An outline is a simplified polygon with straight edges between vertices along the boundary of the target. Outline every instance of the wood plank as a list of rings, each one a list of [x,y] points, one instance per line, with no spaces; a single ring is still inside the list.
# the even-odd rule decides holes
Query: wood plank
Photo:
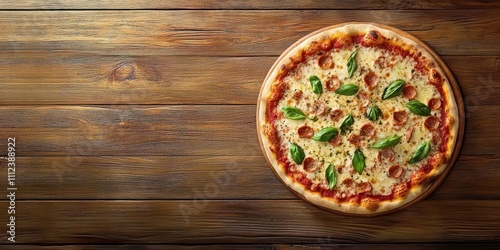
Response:
[[[331,244],[318,239],[318,244],[299,245],[275,244],[248,244],[204,245],[153,245],[129,244],[131,245],[113,245],[109,244],[103,245],[1,245],[2,249],[9,250],[20,249],[24,250],[39,249],[73,249],[77,250],[124,249],[142,249],[146,250],[150,249],[154,250],[158,249],[173,250],[181,249],[198,250],[214,249],[215,250],[253,249],[268,250],[300,250],[304,249],[311,250],[332,249],[365,250],[388,250],[386,249],[401,250],[449,249],[464,250],[476,249],[495,250],[498,248],[498,243],[443,243],[389,244]]]
[[[165,244],[161,245],[154,245],[143,243],[145,244],[134,244],[124,245],[126,244],[118,245],[113,244],[97,245],[72,245],[74,244],[66,245],[0,245],[2,249],[7,250],[12,250],[16,249],[27,250],[36,249],[34,250],[43,249],[56,250],[61,249],[84,250],[100,250],[102,249],[107,250],[111,249],[124,250],[132,250],[136,249],[147,250],[151,249],[154,250],[176,250],[180,249],[199,250],[205,250],[209,249],[220,250],[230,250],[241,249],[245,250],[252,249],[258,249],[263,250],[267,249],[272,250],[274,246],[270,244],[232,244],[220,245],[222,244],[214,245],[174,245],[176,244],[168,245]]]
[[[195,157],[191,156],[169,157],[134,157],[123,156],[119,157],[20,157],[16,158],[17,168],[17,185],[23,189],[22,199],[152,199],[179,199],[183,200],[204,199],[297,199],[276,178],[262,156],[234,157],[230,156],[212,157]],[[7,171],[0,171],[0,179],[7,180]]]
[[[82,53],[65,53],[45,51],[16,53],[12,51],[0,54],[0,104],[128,104],[132,103],[145,104],[255,104],[262,81],[276,58],[256,57],[208,57],[142,56],[138,57],[118,56],[98,56]]]
[[[63,1],[53,0],[42,1],[26,0],[20,0],[13,2],[5,2],[0,5],[0,9],[22,10],[25,9],[54,9],[58,10],[65,9],[123,9],[127,10],[132,9],[443,9],[498,8],[500,5],[497,1],[492,0],[480,1],[475,0],[461,1],[444,0],[439,2],[428,0],[423,1],[412,0],[401,2],[402,1],[384,0],[375,1],[365,0],[323,1],[308,0],[300,1],[274,1],[256,0],[252,1],[238,0],[196,0],[187,2],[180,0],[158,1],[137,0],[135,1],[122,1],[118,4],[114,1],[108,0],[104,0],[85,2],[74,0],[67,0]]]
[[[18,155],[36,155],[40,156],[51,155],[78,155],[82,156],[93,155],[113,155],[166,155],[170,156],[181,155],[204,155],[208,156],[233,155],[255,155],[260,154],[255,125],[255,106],[222,106],[218,105],[206,106],[134,106],[127,105],[118,107],[106,106],[93,107],[73,106],[56,106],[40,107],[20,106],[16,107],[8,106],[0,107],[0,112],[5,119],[0,120],[0,138],[16,137]],[[6,145],[0,145],[0,149],[6,150]]]
[[[452,249],[456,250],[461,249],[465,250],[476,249],[494,250],[498,249],[499,243],[436,243],[414,244],[329,244],[325,242],[325,243],[316,244],[312,245],[275,245],[273,250],[312,250],[310,249],[318,250],[325,249],[366,250],[376,250],[399,249],[417,250],[430,249]]]
[[[138,243],[146,241],[151,244],[222,244],[247,243],[264,244],[268,243],[303,244],[314,244],[321,240],[334,243],[374,243],[465,242],[500,241],[500,201],[432,201],[426,200],[396,214],[370,218],[348,217],[321,210],[302,201],[255,201],[241,200],[239,201],[52,201],[17,201],[16,206],[16,243],[31,244],[61,244]],[[0,210],[7,211],[8,202],[0,202]],[[0,223],[7,224],[7,216],[1,216]],[[6,243],[7,239],[2,237],[1,242]]]
[[[495,9],[483,10],[411,10],[405,11],[365,10],[337,10],[237,11],[184,10],[168,11],[78,11],[64,12],[42,11],[5,11],[0,13],[0,30],[4,31],[0,39],[0,49],[17,51],[32,50],[78,51],[95,54],[134,55],[215,55],[221,56],[264,55],[278,55],[297,40],[307,34],[318,29],[335,24],[354,20],[359,21],[384,23],[407,31],[424,41],[442,55],[499,55],[500,50],[498,46],[499,30],[490,28],[500,26],[500,17]]]
[[[89,199],[117,199],[138,200],[149,199],[210,200],[245,199],[260,200],[265,199],[280,200],[299,199],[282,185],[270,169],[261,155],[250,156],[195,157],[191,156],[167,157],[158,156],[140,157],[121,156],[117,157],[80,157],[76,156],[60,157],[19,157],[15,160],[17,165],[16,172],[17,178],[16,185],[22,189],[22,196],[18,199],[27,200],[56,199],[60,200]],[[496,191],[500,189],[500,156],[460,156],[448,176],[438,189],[427,198],[431,200],[489,200],[500,199],[500,194]],[[7,180],[7,171],[0,171],[0,180]],[[1,159],[0,166],[6,166],[6,159]],[[5,187],[5,181],[0,187]],[[6,200],[5,196],[0,198]]]
[[[447,199],[464,200],[468,199],[472,200],[476,199],[486,199],[498,200],[499,198],[497,194],[493,194],[494,190],[498,190],[497,184],[500,179],[500,158],[497,156],[486,156],[482,157],[478,156],[474,156],[460,155],[446,178],[441,184],[427,199],[434,200],[442,200]],[[493,188],[493,190],[488,189]]]
[[[255,124],[255,105],[217,105],[169,106],[144,106],[123,105],[119,106],[41,106],[0,106],[0,129],[0,138],[17,137],[19,156],[78,156],[125,156],[164,155],[216,156],[227,155],[250,156],[261,155]],[[465,155],[496,155],[500,146],[500,129],[496,123],[500,115],[498,106],[483,106],[467,113],[466,131],[461,153]],[[1,143],[0,152],[6,149],[6,143]]]
[[[467,110],[471,112],[483,105],[497,105],[500,98],[500,87],[496,79],[500,79],[500,56],[486,57],[478,57],[474,56],[470,57],[445,57],[443,59],[454,75],[459,85]]]
[[[102,56],[77,52],[72,53],[44,51],[28,52],[5,51],[0,57],[0,105],[53,104],[89,105],[96,104],[255,104],[263,79],[277,57],[209,57],[187,56]],[[500,85],[495,83],[494,79],[500,79],[500,57],[492,56],[445,56],[444,59],[454,73],[467,103],[471,108],[486,105],[500,105]]]

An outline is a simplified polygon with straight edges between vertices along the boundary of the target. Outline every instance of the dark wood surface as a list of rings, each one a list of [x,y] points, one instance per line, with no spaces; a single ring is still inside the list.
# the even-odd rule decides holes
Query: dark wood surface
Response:
[[[41,1],[23,0],[0,3],[0,155],[6,156],[7,137],[16,137],[16,187],[16,245],[7,240],[7,226],[0,226],[0,249],[137,249],[208,249],[390,249],[496,249],[500,238],[500,51],[500,3],[496,1],[294,1],[113,1]],[[466,127],[462,150],[448,177],[428,198],[399,213],[372,218],[347,217],[323,211],[297,198],[276,179],[260,152],[255,125],[255,111],[258,92],[267,72],[282,51],[304,35],[323,27],[347,21],[369,21],[390,25],[408,32],[425,42],[441,56],[456,77],[464,98],[466,109]],[[7,225],[7,159],[1,158],[0,166],[0,225]]]

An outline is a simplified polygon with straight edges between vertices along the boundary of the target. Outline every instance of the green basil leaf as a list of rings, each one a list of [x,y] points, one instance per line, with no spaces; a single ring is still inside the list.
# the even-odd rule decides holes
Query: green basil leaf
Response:
[[[363,171],[366,165],[365,164],[365,157],[361,150],[357,149],[356,150],[352,158],[352,162],[354,169],[358,172],[356,173],[361,174]]]
[[[354,73],[357,69],[357,64],[355,60],[355,57],[358,51],[357,47],[351,54],[348,59],[347,65],[348,71],[348,76],[351,77],[352,77]]]
[[[295,143],[291,143],[290,146],[290,153],[294,162],[299,165],[302,164],[303,161],[305,157],[305,154],[302,148],[296,144]]]
[[[431,115],[431,111],[429,107],[428,107],[424,104],[416,100],[411,100],[413,101],[409,101],[406,105],[412,113],[413,113],[420,116],[429,116]]]
[[[285,117],[292,120],[302,120],[307,118],[303,111],[298,108],[293,107],[289,106],[286,106],[282,108],[282,112],[283,112]]]
[[[340,127],[341,131],[343,131],[347,130],[349,126],[350,126],[354,123],[354,119],[352,115],[350,114],[348,114],[342,121]]]
[[[355,60],[354,59],[349,61],[348,61],[347,65],[348,71],[348,76],[351,77],[352,77],[354,73],[357,69],[357,64]]]
[[[309,78],[313,92],[318,95],[321,95],[323,91],[322,84],[320,80],[317,76],[313,75]]]
[[[337,136],[339,131],[336,128],[332,127],[325,127],[315,134],[312,138],[314,140],[324,142],[330,141],[333,137]]]
[[[350,55],[348,59],[348,61],[353,60],[355,57],[358,51],[357,47]]]
[[[431,146],[430,142],[424,142],[418,146],[412,156],[409,162],[410,164],[414,164],[420,161],[426,157],[429,153],[431,148]]]
[[[341,95],[351,96],[357,93],[359,89],[359,88],[357,85],[353,84],[343,84],[334,92]]]
[[[367,111],[367,115],[366,116],[369,120],[374,121],[378,120],[382,115],[382,111],[375,105],[371,105],[368,109]]]
[[[398,96],[402,91],[404,87],[405,83],[404,80],[399,79],[390,83],[388,87],[385,88],[383,93],[382,98],[384,100]]]
[[[331,190],[335,187],[337,180],[335,170],[332,163],[330,163],[326,170],[325,175],[326,178],[328,182],[330,190]]]
[[[384,138],[378,141],[369,147],[373,148],[380,149],[392,147],[397,144],[400,140],[401,136],[393,135]]]

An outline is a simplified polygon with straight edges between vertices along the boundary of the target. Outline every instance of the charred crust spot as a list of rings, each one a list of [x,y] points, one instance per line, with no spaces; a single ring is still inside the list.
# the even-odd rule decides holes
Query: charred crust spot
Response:
[[[424,182],[426,178],[426,174],[424,172],[420,171],[418,171],[412,176],[411,181],[412,185],[417,186],[415,185],[419,185]]]
[[[408,188],[405,183],[403,183],[394,187],[393,192],[393,193],[395,197],[399,197],[403,198],[407,196],[409,191]]]
[[[279,143],[278,133],[277,132],[272,125],[268,124],[264,126],[264,132],[269,139],[271,145],[275,145],[278,143]]]
[[[435,69],[431,69],[429,73],[428,79],[431,84],[435,85],[439,85],[443,83],[443,79],[440,73]]]
[[[321,44],[321,48],[323,51],[327,51],[331,49],[332,47],[332,43],[330,39],[326,39],[322,41]]]
[[[294,54],[296,55],[291,56],[290,59],[293,63],[299,63],[303,61],[303,51],[299,51],[301,52]]]
[[[310,45],[304,50],[304,54],[307,56],[313,55],[317,53],[319,51],[320,45],[317,41],[312,41]]]
[[[384,42],[384,38],[378,31],[372,30],[365,35],[364,39],[367,45],[379,45]]]
[[[372,212],[376,211],[379,207],[379,205],[376,199],[366,197],[361,201],[361,205],[367,209]]]

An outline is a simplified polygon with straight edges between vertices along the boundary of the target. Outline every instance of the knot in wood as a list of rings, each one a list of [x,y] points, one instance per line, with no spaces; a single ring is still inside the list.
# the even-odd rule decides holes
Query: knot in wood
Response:
[[[124,64],[120,64],[114,69],[112,71],[109,78],[110,81],[117,81],[134,80],[135,78],[135,67],[132,65],[128,63],[122,63]]]

